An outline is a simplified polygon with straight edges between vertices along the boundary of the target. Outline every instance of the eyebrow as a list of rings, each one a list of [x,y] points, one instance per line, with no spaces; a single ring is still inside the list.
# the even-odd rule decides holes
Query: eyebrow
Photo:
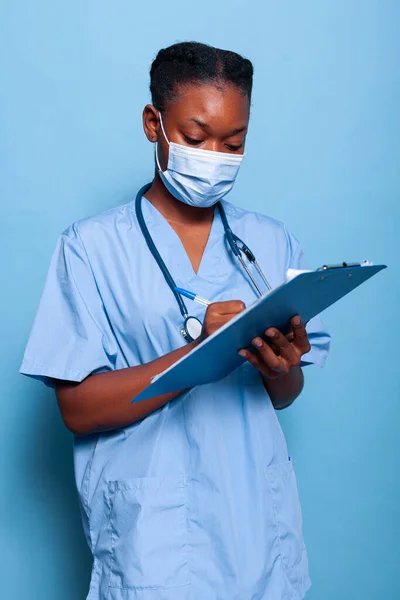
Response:
[[[244,126],[240,128],[237,128],[233,130],[232,131],[228,137],[236,135],[243,132],[247,130],[247,128],[248,127]]]
[[[245,126],[242,127],[233,129],[227,137],[230,137],[238,134],[244,132],[248,128]],[[190,120],[197,124],[197,125],[203,129],[208,129],[209,127],[207,124],[198,119],[193,117]]]

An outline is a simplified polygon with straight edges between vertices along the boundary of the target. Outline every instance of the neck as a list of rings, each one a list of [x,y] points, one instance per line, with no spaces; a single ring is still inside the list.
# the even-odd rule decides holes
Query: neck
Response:
[[[167,221],[172,221],[176,223],[191,225],[210,223],[212,221],[214,213],[214,207],[202,208],[195,207],[185,204],[174,197],[174,196],[166,189],[157,172],[151,186],[145,196],[164,217]]]

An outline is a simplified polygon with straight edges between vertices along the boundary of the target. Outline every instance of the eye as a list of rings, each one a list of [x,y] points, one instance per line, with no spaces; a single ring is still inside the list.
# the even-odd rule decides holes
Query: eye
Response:
[[[184,134],[185,141],[189,144],[192,145],[197,145],[201,144],[204,140],[199,140],[191,138]]]
[[[234,152],[239,150],[243,147],[243,143],[242,143],[238,145],[236,145],[226,144],[226,146],[229,150]]]

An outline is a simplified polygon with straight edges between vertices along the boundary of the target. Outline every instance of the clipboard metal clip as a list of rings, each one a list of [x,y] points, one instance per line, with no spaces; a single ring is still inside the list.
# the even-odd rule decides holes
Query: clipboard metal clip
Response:
[[[323,266],[317,269],[317,271],[325,271],[334,269],[347,268],[359,267],[368,266],[373,266],[373,262],[366,260],[365,260],[361,263],[348,263],[344,262],[340,264],[327,265],[323,265]]]

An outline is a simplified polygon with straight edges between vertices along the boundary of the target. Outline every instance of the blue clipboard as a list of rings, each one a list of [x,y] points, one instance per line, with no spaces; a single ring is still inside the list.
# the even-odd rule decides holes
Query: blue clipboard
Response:
[[[350,266],[342,266],[324,267],[316,271],[304,272],[259,298],[255,303],[248,307],[162,373],[154,377],[151,384],[130,402],[132,403],[171,392],[191,388],[198,385],[212,382],[223,378],[243,363],[245,359],[238,355],[239,349],[250,347],[253,338],[261,334],[269,327],[275,327],[284,333],[288,332],[290,327],[290,319],[298,313],[305,323],[386,267],[386,265],[362,266],[358,265]]]

